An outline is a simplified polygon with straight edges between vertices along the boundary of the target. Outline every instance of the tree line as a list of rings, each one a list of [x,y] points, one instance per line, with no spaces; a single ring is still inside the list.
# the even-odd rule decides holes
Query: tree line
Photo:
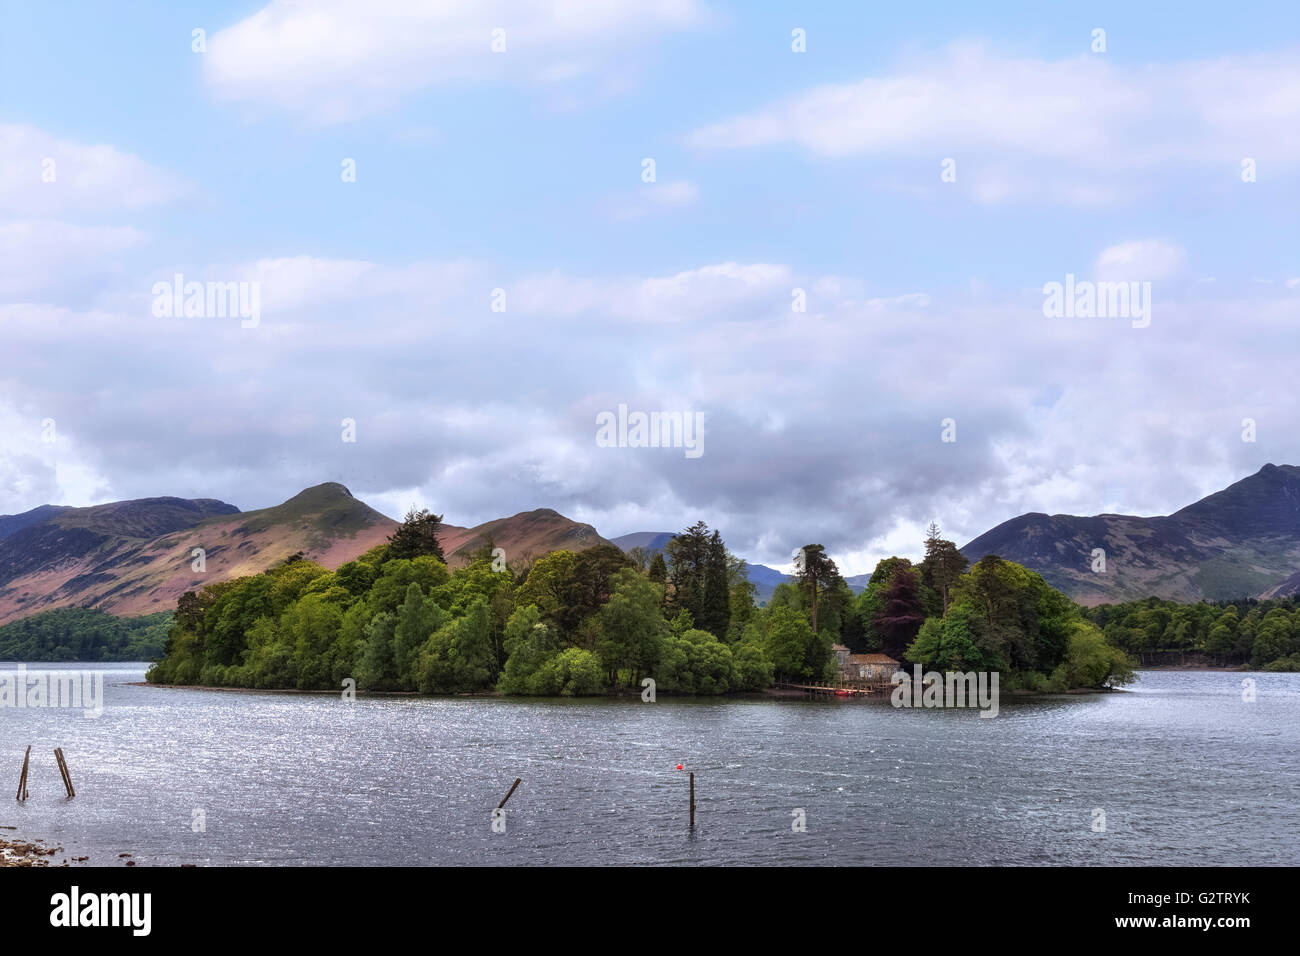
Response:
[[[1103,605],[1087,610],[1087,617],[1104,631],[1107,641],[1146,662],[1168,662],[1174,654],[1183,660],[1187,654],[1202,655],[1216,665],[1242,666],[1271,671],[1300,672],[1300,599],[1294,596],[1276,599],[1243,598],[1238,600],[1182,604],[1153,597],[1115,605]]]
[[[161,655],[173,620],[172,612],[168,611],[130,618],[118,617],[103,611],[87,608],[61,608],[43,612],[0,626],[0,660],[35,662],[116,662],[153,660]]]
[[[881,560],[862,595],[854,595],[821,545],[809,544],[797,555],[795,580],[781,584],[765,607],[756,606],[745,563],[728,550],[719,532],[698,521],[654,553],[602,545],[578,552],[561,550],[511,566],[485,541],[462,568],[449,569],[437,539],[441,516],[412,511],[387,542],[331,572],[297,554],[262,574],[221,582],[181,596],[162,660],[147,677],[158,683],[336,690],[350,677],[361,690],[446,694],[495,690],[507,694],[574,696],[638,688],[647,676],[668,693],[707,694],[759,690],[779,681],[835,680],[839,672],[833,645],[842,642],[855,651],[877,651],[933,669],[1000,669],[1015,687],[1100,686],[1124,681],[1127,658],[1104,641],[1075,605],[1028,570],[990,555],[970,570],[957,548],[932,525],[921,564],[897,557]]]

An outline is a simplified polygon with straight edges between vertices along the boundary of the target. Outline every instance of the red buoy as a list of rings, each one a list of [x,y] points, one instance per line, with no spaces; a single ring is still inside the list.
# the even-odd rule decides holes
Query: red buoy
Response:
[[[676,767],[676,769],[680,771],[681,770],[683,769],[683,765],[679,763]]]

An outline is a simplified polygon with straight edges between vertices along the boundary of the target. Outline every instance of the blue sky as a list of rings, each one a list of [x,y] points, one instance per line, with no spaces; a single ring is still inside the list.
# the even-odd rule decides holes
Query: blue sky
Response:
[[[1290,388],[1300,285],[1300,16],[1291,4],[859,4],[593,3],[353,3],[0,4],[0,254],[0,316],[17,361],[0,376],[0,424],[12,438],[0,459],[0,512],[158,494],[223,497],[246,509],[271,504],[318,480],[338,480],[391,514],[418,500],[463,525],[534,507],[553,507],[610,535],[711,521],[742,554],[777,565],[800,544],[822,540],[852,572],[891,552],[916,553],[921,528],[937,519],[960,543],[1022,510],[1165,513],[1270,461],[1298,461]],[[698,408],[708,417],[708,453],[692,462],[652,449],[597,449],[592,416],[621,402],[648,409]],[[179,271],[198,281],[260,281],[265,307],[256,330],[212,318],[165,326],[148,312],[151,285]],[[1044,319],[1041,286],[1067,274],[1153,283],[1152,325]],[[359,421],[356,447],[337,441],[341,417]],[[939,421],[957,418],[958,442],[938,443]],[[790,314],[791,289],[808,291],[808,313]],[[59,423],[58,442],[34,440],[47,417]],[[509,295],[503,316],[486,308],[492,288]],[[1259,421],[1257,441],[1240,441],[1243,417]],[[343,159],[356,159],[356,183],[340,181]],[[57,160],[58,180],[40,181],[45,158]],[[1255,160],[1257,181],[1241,181],[1242,159]],[[488,49],[496,27],[506,30],[503,54]],[[955,160],[956,182],[940,181],[943,159]],[[793,29],[806,31],[806,52],[791,51]],[[656,182],[640,179],[645,157],[656,161]],[[205,29],[206,52],[191,50],[193,29]]]

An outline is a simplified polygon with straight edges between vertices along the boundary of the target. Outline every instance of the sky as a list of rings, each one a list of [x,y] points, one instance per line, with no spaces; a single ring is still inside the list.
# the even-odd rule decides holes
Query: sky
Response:
[[[391,517],[423,505],[461,526],[542,507],[594,525],[603,536],[681,529],[703,518],[748,560],[788,569],[793,549],[821,542],[850,575],[893,553],[916,557],[930,521],[959,544],[1022,512],[1167,514],[1270,463],[1300,463],[1296,378],[1300,296],[1300,13],[1292,2],[806,4],[565,0],[78,3],[0,2],[0,514],[158,495],[222,498],[245,510],[273,505],[314,484],[334,480]],[[700,452],[600,439],[597,419],[619,410],[701,415]],[[201,289],[244,283],[246,313],[167,314],[174,276]],[[1129,311],[1047,308],[1048,287],[1123,282]]]

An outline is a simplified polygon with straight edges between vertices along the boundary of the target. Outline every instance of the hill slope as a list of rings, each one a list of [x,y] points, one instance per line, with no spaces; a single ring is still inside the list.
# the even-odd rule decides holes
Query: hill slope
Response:
[[[1261,595],[1284,587],[1300,566],[1300,467],[1267,464],[1260,471],[1168,516],[1142,517],[1110,514],[1086,517],[1032,513],[1008,520],[970,542],[961,550],[972,563],[990,552],[1040,572],[1047,582],[1087,606],[1155,596],[1178,601],[1215,600]],[[1099,548],[1105,550],[1106,572],[1092,572],[1092,551]]]
[[[0,516],[0,624],[57,608],[90,607],[124,617],[172,610],[181,593],[218,581],[261,572],[297,552],[331,569],[384,542],[398,523],[353,497],[347,488],[334,482],[308,488],[279,506],[243,513],[233,505],[209,499],[150,498],[82,508],[44,506],[19,515]],[[563,548],[576,551],[608,542],[589,525],[576,522],[550,509],[537,509],[470,527],[442,525],[440,540],[450,565],[462,565],[484,544],[503,548],[510,563]],[[194,548],[203,548],[206,567],[202,573],[192,570]]]
[[[396,523],[353,498],[345,487],[331,483],[308,489],[278,507],[243,513],[228,503],[208,499],[150,498],[83,508],[55,509],[0,540],[0,623],[59,607],[92,607],[119,615],[137,615],[172,609],[182,592],[237,575],[258,573],[297,551],[331,568],[384,541]],[[206,570],[200,573],[192,570],[193,548],[205,550]]]
[[[576,551],[611,542],[601,537],[591,525],[576,522],[551,509],[537,509],[505,518],[492,520],[470,528],[443,525],[439,538],[449,565],[454,566],[466,563],[474,552],[486,545],[504,549],[507,563],[530,557],[541,557],[552,551],[562,549]]]

